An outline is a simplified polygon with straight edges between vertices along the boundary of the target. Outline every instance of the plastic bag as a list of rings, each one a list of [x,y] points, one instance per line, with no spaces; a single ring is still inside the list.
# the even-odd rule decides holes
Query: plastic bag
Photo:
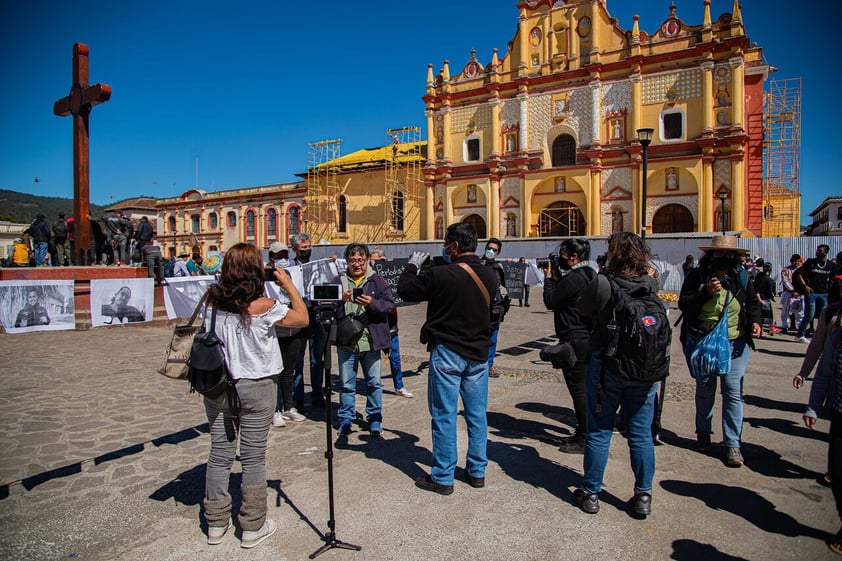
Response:
[[[712,331],[707,334],[698,341],[691,354],[688,365],[692,378],[706,380],[712,376],[721,376],[729,373],[731,358],[731,346],[728,334],[727,310],[730,298],[730,294],[726,300],[722,316]]]

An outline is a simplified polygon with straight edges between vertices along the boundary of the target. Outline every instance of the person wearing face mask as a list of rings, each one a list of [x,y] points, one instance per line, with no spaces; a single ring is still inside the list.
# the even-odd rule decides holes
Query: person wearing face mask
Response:
[[[324,361],[325,333],[317,319],[315,311],[309,299],[305,297],[310,315],[310,324],[302,333],[309,343],[310,355],[309,361],[311,388],[311,406],[316,407],[325,407],[325,401],[323,396],[324,374]],[[301,265],[310,262],[312,248],[312,240],[309,234],[301,232],[292,236],[290,242],[295,255],[292,264]],[[294,399],[299,412],[304,411],[303,369],[307,344],[301,346],[295,368]]]
[[[505,314],[508,310],[509,299],[506,293],[505,272],[501,264],[495,260],[501,255],[502,243],[498,238],[490,238],[486,245],[482,259],[483,263],[494,271],[498,279],[498,288],[502,301],[498,302],[492,302],[492,323],[491,344],[488,353],[488,359],[489,377],[494,378],[499,377],[500,374],[493,367],[494,359],[496,355],[496,350],[500,324],[504,319]]]
[[[714,236],[710,246],[699,247],[705,253],[696,269],[689,272],[682,286],[677,306],[683,313],[681,340],[687,362],[700,339],[714,328],[724,313],[727,317],[728,333],[731,346],[731,358],[730,369],[725,375],[696,380],[695,403],[696,408],[695,421],[698,451],[707,452],[711,447],[711,429],[717,381],[721,379],[723,444],[726,450],[725,463],[730,467],[740,467],[744,461],[740,451],[743,414],[743,405],[741,393],[742,379],[754,346],[753,339],[761,336],[761,305],[747,274],[740,266],[740,255],[748,251],[738,247],[736,236]]]
[[[474,488],[484,487],[487,458],[488,349],[490,342],[490,296],[499,282],[496,274],[477,257],[477,232],[470,223],[454,223],[447,227],[443,244],[448,264],[431,268],[424,273],[418,274],[429,255],[423,252],[413,252],[398,281],[397,290],[401,298],[410,302],[427,302],[426,317],[419,336],[429,352],[428,408],[431,415],[432,459],[430,474],[416,478],[415,485],[420,489],[444,495],[452,494],[457,460],[457,434],[460,396],[462,401],[468,437],[466,461],[463,476],[468,485]]]
[[[547,309],[553,311],[555,333],[561,345],[569,345],[573,352],[569,359],[560,364],[568,390],[572,398],[576,420],[575,432],[572,436],[562,439],[561,452],[583,455],[587,429],[586,378],[591,332],[591,321],[583,317],[574,306],[590,282],[596,275],[596,271],[589,265],[590,245],[586,239],[570,239],[561,241],[558,251],[558,266],[554,267],[548,262],[544,269],[543,301]]]
[[[822,311],[828,304],[828,295],[834,270],[834,264],[828,260],[829,246],[821,243],[816,249],[815,258],[808,258],[793,274],[793,279],[796,287],[801,287],[804,298],[804,315],[798,327],[796,338],[799,342],[808,343],[807,331],[814,318],[820,316]]]
[[[287,421],[298,422],[306,421],[306,417],[294,406],[293,392],[295,365],[301,350],[306,341],[301,329],[275,325],[275,332],[281,352],[283,367],[277,380],[278,385],[276,409],[273,415],[272,423],[273,427],[285,427]],[[285,244],[276,241],[269,246],[269,259],[268,268],[273,275],[276,268],[286,269],[290,265],[289,254],[289,249]]]

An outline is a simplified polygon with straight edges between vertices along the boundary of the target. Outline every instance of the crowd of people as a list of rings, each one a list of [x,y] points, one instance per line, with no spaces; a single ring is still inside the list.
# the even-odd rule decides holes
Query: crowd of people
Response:
[[[426,318],[418,336],[429,352],[427,392],[432,438],[430,472],[414,481],[419,490],[452,495],[459,457],[456,444],[461,398],[468,444],[461,476],[471,488],[486,485],[489,379],[499,375],[494,366],[497,338],[509,306],[505,274],[500,264],[503,242],[491,237],[479,253],[477,231],[466,222],[447,227],[436,267],[426,252],[413,252],[398,279],[395,293],[373,264],[386,257],[383,251],[354,241],[344,249],[344,270],[326,282],[340,288],[332,319],[325,322],[323,305],[297,290],[285,268],[311,262],[312,239],[304,232],[270,246],[268,264],[253,245],[237,244],[226,252],[219,275],[209,291],[208,303],[217,311],[216,332],[225,345],[227,366],[239,394],[239,412],[233,411],[226,395],[204,401],[211,431],[204,503],[209,545],[220,543],[231,525],[230,471],[238,446],[243,470],[239,519],[244,549],[254,547],[273,534],[277,524],[266,517],[266,450],[269,428],[307,420],[306,411],[326,406],[325,359],[336,346],[339,406],[334,419],[338,438],[347,439],[357,427],[376,439],[384,432],[382,371],[388,364],[397,397],[413,398],[403,381],[395,294],[407,302],[426,302]],[[733,468],[742,467],[743,379],[757,340],[764,335],[788,334],[808,345],[802,366],[792,386],[800,389],[815,369],[803,423],[812,430],[821,415],[831,419],[826,484],[831,487],[842,519],[842,256],[831,259],[828,245],[818,245],[815,256],[804,260],[796,253],[776,276],[772,264],[740,247],[736,236],[716,236],[683,264],[684,279],[678,297],[681,348],[695,383],[695,448],[706,455],[720,450],[724,464]],[[571,497],[585,513],[598,514],[611,441],[617,430],[627,437],[634,483],[627,506],[634,517],[644,518],[651,514],[665,376],[634,375],[616,355],[623,324],[616,319],[621,306],[659,294],[658,275],[645,240],[632,232],[610,235],[607,252],[593,261],[589,241],[577,238],[564,239],[550,258],[541,262],[543,307],[552,312],[555,337],[552,365],[560,369],[573,404],[572,434],[561,441],[561,452],[582,455],[582,480]],[[118,264],[132,263],[130,239],[159,283],[165,278],[162,255],[145,220],[135,230],[122,226],[125,218],[116,213],[105,220],[113,252],[101,256]],[[61,265],[72,263],[73,248],[57,249],[72,237],[72,222],[61,216],[51,227],[40,214],[27,231],[29,258],[39,267],[61,254]],[[721,332],[728,360],[713,374],[701,368],[696,355],[705,354],[715,332]],[[172,275],[189,276],[201,274],[201,259],[184,252],[175,261]],[[280,300],[265,297],[264,281],[274,280],[288,297]],[[359,374],[364,379],[365,414],[356,411]],[[667,317],[647,312],[638,319],[648,329]],[[720,393],[721,427],[712,426],[717,389]],[[842,555],[842,528],[829,545],[833,551]],[[32,304],[21,324],[39,320],[39,310]],[[329,340],[331,320],[343,339]],[[305,393],[304,364],[309,364],[309,396]],[[350,336],[339,325],[358,324]],[[776,319],[773,304],[780,298],[780,315]]]

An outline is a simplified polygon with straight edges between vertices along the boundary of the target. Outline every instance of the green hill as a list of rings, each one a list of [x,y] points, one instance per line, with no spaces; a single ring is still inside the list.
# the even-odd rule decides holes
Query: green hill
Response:
[[[64,212],[67,217],[73,216],[73,200],[69,198],[51,197],[40,196],[0,189],[0,220],[6,220],[18,223],[30,223],[39,212],[44,214],[49,223],[56,219],[59,212]],[[90,204],[92,215],[99,216],[105,213],[104,209],[101,205]]]

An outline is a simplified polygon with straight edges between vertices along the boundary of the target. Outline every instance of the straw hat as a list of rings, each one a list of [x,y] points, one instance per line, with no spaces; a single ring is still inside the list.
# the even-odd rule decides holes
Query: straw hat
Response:
[[[737,237],[729,235],[721,236],[723,235],[713,236],[710,246],[700,246],[699,249],[706,252],[709,251],[732,251],[737,253],[750,254],[749,250],[737,246]]]

